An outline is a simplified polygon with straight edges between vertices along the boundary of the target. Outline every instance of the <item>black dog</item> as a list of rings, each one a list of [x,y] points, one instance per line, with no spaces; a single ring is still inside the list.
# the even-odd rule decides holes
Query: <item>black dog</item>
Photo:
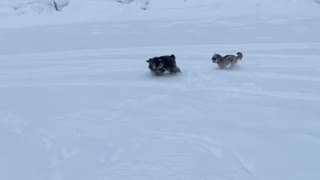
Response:
[[[176,63],[176,59],[175,55],[171,54],[173,55],[168,55],[151,58],[145,62],[149,63],[149,66],[148,66],[151,72],[158,76],[159,75],[161,75],[167,71],[170,73],[179,73],[181,72],[180,68],[177,67]]]

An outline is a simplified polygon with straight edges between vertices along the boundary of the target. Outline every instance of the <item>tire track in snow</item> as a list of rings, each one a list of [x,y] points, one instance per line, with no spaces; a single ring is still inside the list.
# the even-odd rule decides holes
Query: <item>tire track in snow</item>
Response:
[[[293,93],[287,92],[278,92],[272,91],[272,92],[261,90],[263,89],[256,89],[252,90],[248,89],[230,88],[222,87],[224,88],[207,88],[207,90],[221,91],[226,92],[232,92],[240,94],[245,94],[263,96],[274,97],[278,98],[291,99],[297,100],[312,101],[319,102],[320,100],[320,96],[311,95],[299,93],[291,92]]]
[[[158,132],[151,132],[147,133],[148,138],[158,138],[162,139],[171,140],[192,144],[198,147],[199,147],[207,152],[212,155],[212,157],[219,159],[226,159],[226,160],[231,157],[231,161],[233,161],[240,167],[237,167],[249,177],[253,179],[256,179],[254,170],[246,164],[250,164],[251,163],[247,162],[236,153],[230,150],[225,147],[220,143],[215,142],[209,137],[191,134],[185,133],[178,133],[172,132],[160,131]]]
[[[106,87],[115,86],[120,87],[118,86],[125,87],[148,87],[161,88],[165,88],[183,90],[184,88],[183,86],[179,85],[175,85],[171,84],[169,85],[166,83],[149,83],[133,81],[134,82],[126,81],[104,81],[106,82],[101,81],[97,82],[91,81],[81,81],[77,82],[61,82],[43,83],[41,82],[37,83],[33,82],[27,83],[24,82],[20,83],[8,83],[5,85],[0,85],[1,88],[19,88],[23,87],[27,88],[40,87]]]
[[[252,72],[252,71],[248,73],[246,72],[237,72],[237,76],[248,77],[264,78],[268,79],[285,80],[305,81],[320,82],[320,78],[303,75],[293,74],[286,74],[276,73],[258,72]]]

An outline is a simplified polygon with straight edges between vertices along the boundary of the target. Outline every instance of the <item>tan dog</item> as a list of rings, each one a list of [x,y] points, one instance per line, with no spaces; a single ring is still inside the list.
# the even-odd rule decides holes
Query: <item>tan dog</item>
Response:
[[[238,60],[242,60],[243,56],[244,55],[240,52],[237,52],[237,55],[228,55],[222,56],[219,54],[214,54],[212,58],[212,62],[218,64],[219,68],[224,69],[230,68],[231,67],[235,65],[236,63],[237,65]]]

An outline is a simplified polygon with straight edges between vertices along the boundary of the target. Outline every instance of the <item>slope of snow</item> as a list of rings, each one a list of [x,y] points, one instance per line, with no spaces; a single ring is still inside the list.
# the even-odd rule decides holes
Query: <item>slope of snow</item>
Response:
[[[77,0],[71,1],[69,5],[64,8],[62,12],[56,12],[52,4],[52,0],[2,0],[0,3],[0,19],[2,22],[0,27],[13,27],[30,26],[48,24],[55,24],[81,22],[132,20],[153,20],[157,19],[164,20],[180,20],[184,19],[188,20],[193,19],[197,20],[202,18],[211,19],[242,18],[264,19],[277,18],[292,19],[304,17],[320,17],[320,5],[314,1],[298,0],[280,0],[276,2],[265,0],[243,0],[241,1],[227,0],[151,0],[148,4],[148,10],[141,10],[145,5],[145,0],[138,0],[128,4],[123,4],[115,2],[115,0]],[[64,4],[69,0],[59,0],[58,2]]]
[[[230,23],[219,21],[214,22],[174,21],[167,23],[156,21],[77,24],[16,29],[0,29],[2,43],[0,47],[0,160],[0,179],[13,180],[27,179],[40,180],[46,179],[59,180],[99,180],[103,179],[132,180],[194,179],[283,180],[320,179],[318,168],[320,145],[320,115],[319,111],[320,69],[320,38],[314,35],[319,31],[318,19],[298,21],[237,21]],[[148,71],[145,60],[153,55],[176,53],[178,65],[184,73],[176,76],[152,77]],[[235,69],[227,71],[220,70],[209,61],[213,53],[234,53],[240,50],[246,56]]]

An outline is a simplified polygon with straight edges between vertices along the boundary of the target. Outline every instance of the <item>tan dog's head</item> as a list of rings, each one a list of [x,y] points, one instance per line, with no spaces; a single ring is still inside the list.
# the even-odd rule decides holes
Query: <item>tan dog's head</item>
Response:
[[[218,63],[218,61],[223,57],[219,54],[214,54],[211,60],[212,60],[213,63]]]

